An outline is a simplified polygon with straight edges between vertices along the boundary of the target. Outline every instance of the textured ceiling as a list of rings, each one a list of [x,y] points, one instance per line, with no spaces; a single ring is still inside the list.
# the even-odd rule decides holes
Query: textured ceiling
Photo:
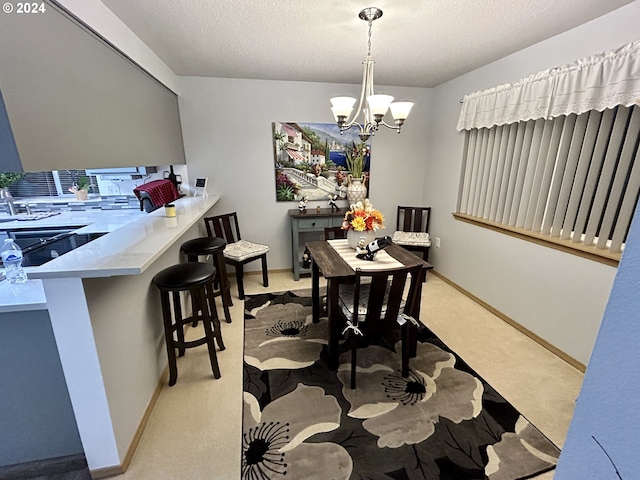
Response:
[[[598,17],[633,0],[380,0],[376,2],[349,0],[194,0],[101,0],[178,75],[359,84],[361,80],[361,63],[367,51],[367,23],[357,17],[364,7],[375,6],[383,10],[384,15],[373,23],[371,50],[375,63],[375,84],[422,87],[433,87],[467,72]]]

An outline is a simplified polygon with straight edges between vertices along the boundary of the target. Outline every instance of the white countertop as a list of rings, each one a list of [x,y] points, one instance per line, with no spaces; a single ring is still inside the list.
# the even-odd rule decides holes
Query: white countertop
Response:
[[[0,313],[7,308],[25,310],[30,305],[36,305],[30,309],[40,308],[45,304],[44,295],[40,296],[36,295],[37,291],[43,291],[40,282],[32,279],[62,278],[67,277],[91,278],[141,274],[185,232],[203,217],[206,213],[219,199],[219,195],[210,195],[206,197],[183,197],[175,201],[177,216],[172,218],[165,216],[164,207],[149,213],[131,209],[116,210],[64,212],[58,215],[35,221],[24,222],[18,221],[0,224],[0,229],[13,229],[15,224],[20,228],[33,228],[67,226],[81,226],[76,233],[109,232],[109,233],[38,267],[30,267],[24,268],[30,280],[27,284],[29,288],[18,291],[6,281],[0,282]]]
[[[160,208],[151,213],[139,212],[135,215],[120,213],[126,210],[102,210],[102,217],[80,229],[76,233],[103,232],[108,231],[109,233],[38,267],[27,269],[28,278],[52,278],[71,277],[90,278],[140,274],[174,243],[176,239],[202,218],[205,213],[220,199],[217,194],[207,197],[184,197],[174,202],[178,216],[170,218],[165,216],[164,208]],[[83,222],[95,212],[66,212],[58,217],[68,214]],[[41,221],[52,220],[56,217],[51,217]]]
[[[87,225],[88,229],[83,229],[77,233],[106,232],[111,232],[139,218],[143,218],[147,213],[138,209],[116,209],[112,210],[64,211],[54,215],[36,220],[21,220],[7,221],[0,223],[0,230],[38,229],[39,228],[62,227],[83,227]]]
[[[17,311],[38,310],[47,309],[46,300],[41,280],[28,280],[25,284],[19,285],[12,284],[7,281],[0,282],[0,313]]]

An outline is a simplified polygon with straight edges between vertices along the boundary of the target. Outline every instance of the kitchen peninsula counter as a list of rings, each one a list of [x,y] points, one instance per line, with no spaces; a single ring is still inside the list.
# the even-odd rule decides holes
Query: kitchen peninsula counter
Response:
[[[78,277],[82,278],[140,274],[171,245],[201,218],[220,199],[216,194],[208,197],[183,197],[175,202],[177,213],[177,217],[166,217],[163,208],[147,213],[129,209],[113,210],[64,212],[35,222],[29,221],[17,221],[0,224],[1,230],[65,226],[80,227],[74,233],[109,233],[38,267],[28,267],[27,271],[29,279],[36,278]]]
[[[31,228],[44,226],[45,220],[51,226],[83,226],[76,233],[110,232],[39,267],[27,267],[28,285],[41,282],[45,298],[44,305],[25,297],[24,314],[28,316],[35,303],[47,309],[80,436],[90,470],[95,479],[122,473],[128,464],[160,386],[167,363],[159,293],[152,283],[153,276],[166,267],[186,261],[180,250],[181,243],[205,235],[202,219],[220,199],[218,195],[204,197],[184,197],[176,201],[177,217],[166,217],[163,208],[150,213],[117,211],[87,212],[66,212],[35,222],[8,222],[0,225],[0,229],[7,230],[14,228],[9,223],[20,223],[19,227]],[[21,310],[15,301],[11,310]]]

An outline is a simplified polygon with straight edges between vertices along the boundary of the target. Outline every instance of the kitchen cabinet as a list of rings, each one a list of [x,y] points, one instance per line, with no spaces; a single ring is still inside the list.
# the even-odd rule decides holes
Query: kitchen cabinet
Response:
[[[313,209],[302,212],[296,209],[288,210],[291,222],[292,244],[292,259],[294,280],[298,281],[301,273],[310,273],[310,269],[302,268],[302,255],[300,237],[306,233],[324,233],[324,228],[342,225],[345,210],[336,211],[329,209],[320,209],[320,211]],[[323,238],[323,234],[317,237]],[[318,238],[313,239],[318,241]]]

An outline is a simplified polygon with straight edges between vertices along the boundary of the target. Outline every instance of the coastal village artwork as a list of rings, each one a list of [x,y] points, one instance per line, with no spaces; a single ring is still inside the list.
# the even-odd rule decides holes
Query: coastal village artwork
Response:
[[[349,180],[345,153],[361,141],[356,131],[347,130],[341,135],[337,124],[272,122],[276,194],[276,201],[299,201],[305,198],[310,201],[317,200],[328,200],[335,197],[346,198],[346,188]],[[370,154],[365,159],[363,174],[367,188],[369,184]]]

